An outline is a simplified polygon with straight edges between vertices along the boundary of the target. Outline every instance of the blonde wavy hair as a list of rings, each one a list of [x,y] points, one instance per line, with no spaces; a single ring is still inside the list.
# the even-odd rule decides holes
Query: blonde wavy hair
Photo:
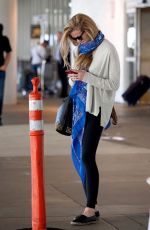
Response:
[[[97,35],[99,31],[99,30],[95,22],[88,16],[84,14],[79,13],[79,14],[74,15],[68,22],[64,29],[63,35],[61,41],[60,50],[62,57],[64,61],[64,65],[68,67],[66,68],[70,68],[70,65],[68,61],[68,56],[70,49],[70,42],[71,42],[76,46],[78,45],[77,42],[72,39],[71,40],[70,33],[73,31],[77,29],[80,29],[81,31],[85,31],[89,41],[94,40]],[[92,61],[93,57],[92,58],[92,53],[84,55],[79,53],[75,59],[75,65],[77,69],[88,69]]]

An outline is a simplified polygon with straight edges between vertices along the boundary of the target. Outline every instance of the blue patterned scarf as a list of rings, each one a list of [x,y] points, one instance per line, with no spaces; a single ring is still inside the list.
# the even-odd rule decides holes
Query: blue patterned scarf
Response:
[[[72,133],[72,143],[71,147],[72,153],[72,157],[73,163],[77,172],[81,179],[82,183],[85,189],[85,182],[86,180],[85,175],[85,171],[84,166],[82,162],[82,140],[84,129],[85,120],[86,116],[85,108],[87,91],[86,88],[86,83],[85,83],[81,81],[76,81],[70,93],[71,98],[72,96],[73,102],[73,114]]]
[[[86,191],[86,178],[85,169],[82,160],[82,140],[84,131],[84,127],[86,118],[86,110],[85,112],[86,104],[86,99],[87,91],[86,86],[87,84],[81,81],[75,81],[75,82],[70,92],[70,96],[73,100],[73,114],[72,135],[72,146],[71,144],[72,157],[73,163],[77,172],[80,177],[85,191]],[[95,40],[82,44],[79,45],[79,53],[82,54],[86,54],[91,52],[97,48],[102,42],[104,39],[104,35],[100,32],[99,32],[95,39]]]
[[[102,42],[104,39],[104,34],[100,31],[97,35],[95,39],[86,43],[80,44],[79,47],[79,54],[86,54],[90,53],[96,49]]]

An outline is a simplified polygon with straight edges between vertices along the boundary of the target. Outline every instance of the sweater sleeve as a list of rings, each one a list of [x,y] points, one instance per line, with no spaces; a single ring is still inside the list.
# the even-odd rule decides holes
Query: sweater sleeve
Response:
[[[105,67],[110,69],[108,70],[109,76],[104,76],[106,77],[100,76],[102,75],[97,76],[89,72],[86,73],[84,77],[83,81],[95,87],[100,88],[106,90],[114,90],[114,91],[118,89],[119,88],[120,78],[120,67],[118,55],[116,50],[114,48],[114,50],[110,52],[108,67]]]

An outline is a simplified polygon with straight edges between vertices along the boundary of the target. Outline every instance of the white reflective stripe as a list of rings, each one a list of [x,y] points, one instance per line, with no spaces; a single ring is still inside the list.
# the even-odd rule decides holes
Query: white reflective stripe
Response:
[[[43,101],[41,100],[29,100],[29,111],[43,110]]]
[[[34,131],[43,130],[43,120],[30,120],[29,125],[30,123],[30,131]]]

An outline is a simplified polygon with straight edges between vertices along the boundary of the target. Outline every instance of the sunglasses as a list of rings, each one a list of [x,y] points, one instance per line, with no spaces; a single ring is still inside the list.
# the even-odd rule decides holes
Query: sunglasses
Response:
[[[73,38],[70,34],[69,36],[71,39],[75,41],[80,40],[80,41],[84,39],[82,37],[85,31],[83,31],[80,36],[74,37]]]

